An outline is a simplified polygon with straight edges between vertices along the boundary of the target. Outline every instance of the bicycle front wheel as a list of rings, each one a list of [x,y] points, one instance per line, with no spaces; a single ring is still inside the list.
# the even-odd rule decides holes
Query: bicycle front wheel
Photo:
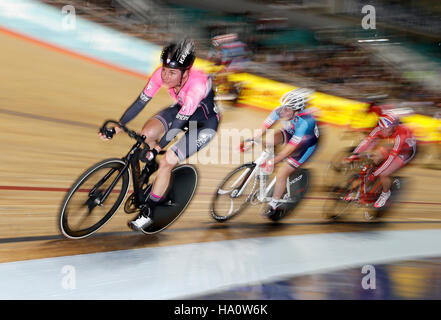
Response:
[[[120,159],[108,159],[94,165],[78,178],[76,182],[71,187],[62,203],[59,216],[60,230],[65,237],[73,239],[79,239],[89,236],[97,231],[108,222],[120,206],[128,191],[130,179],[129,170],[123,171],[126,163]],[[108,191],[110,192],[106,200],[102,202],[103,195]],[[115,180],[122,171],[121,178],[116,181]]]
[[[347,182],[342,185],[338,185],[332,188],[330,195],[326,200],[323,208],[322,217],[326,219],[336,219],[349,212],[352,207],[353,201],[349,199],[349,195],[352,195],[352,198],[356,198],[360,191],[359,176],[357,174],[350,177]]]
[[[347,147],[333,155],[330,160],[323,175],[323,181],[322,185],[324,190],[329,191],[334,187],[336,183],[342,180],[342,177],[346,178],[353,174],[359,169],[354,167],[353,163],[344,163],[343,159],[351,155],[354,148],[352,147]]]
[[[227,221],[237,215],[249,204],[254,192],[256,191],[256,179],[249,179],[256,165],[253,163],[247,163],[235,169],[227,175],[227,177],[222,181],[212,199],[211,206],[211,214],[214,219],[219,222]]]

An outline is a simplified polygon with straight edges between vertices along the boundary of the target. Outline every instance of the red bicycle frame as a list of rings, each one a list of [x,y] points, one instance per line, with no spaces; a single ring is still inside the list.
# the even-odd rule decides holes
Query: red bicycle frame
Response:
[[[381,180],[377,178],[372,185],[369,185],[369,191],[367,187],[368,185],[366,180],[373,168],[373,164],[365,164],[359,174],[353,177],[346,186],[351,186],[347,193],[347,195],[355,192],[359,192],[359,197],[358,202],[361,204],[367,205],[371,204],[376,201],[377,198],[382,189],[382,185]]]

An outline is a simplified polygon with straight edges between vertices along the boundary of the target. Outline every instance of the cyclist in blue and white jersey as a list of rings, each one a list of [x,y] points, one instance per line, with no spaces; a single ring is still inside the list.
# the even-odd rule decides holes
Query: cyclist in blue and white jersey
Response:
[[[319,137],[319,131],[316,121],[311,113],[304,110],[313,92],[312,90],[304,88],[298,88],[284,94],[280,100],[281,105],[271,112],[271,114],[264,120],[261,132],[251,139],[246,140],[240,150],[245,150],[251,147],[254,140],[258,139],[274,124],[280,120],[284,121],[284,128],[274,134],[274,146],[280,144],[286,145],[281,152],[275,155],[273,159],[267,160],[262,166],[266,172],[271,172],[275,164],[284,160],[286,161],[284,165],[277,174],[276,182],[272,200],[270,202],[266,215],[272,215],[276,213],[280,204],[280,200],[286,188],[286,180],[294,171],[305,163],[311,156],[317,148]]]

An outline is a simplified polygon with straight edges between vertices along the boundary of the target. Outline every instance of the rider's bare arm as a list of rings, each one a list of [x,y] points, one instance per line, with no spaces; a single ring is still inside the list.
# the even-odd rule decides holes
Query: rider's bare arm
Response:
[[[251,148],[254,142],[256,142],[260,141],[262,137],[266,132],[268,129],[269,128],[264,125],[262,125],[261,130],[256,133],[252,138],[248,138],[241,142],[240,147],[241,152],[245,151]]]
[[[253,141],[260,141],[260,139],[261,139],[268,129],[269,128],[264,125],[262,125],[261,130],[257,132],[256,133],[252,138]]]
[[[149,97],[142,92],[140,95],[132,104],[126,111],[120,119],[119,122],[120,124],[124,125],[135,118],[144,108],[146,104],[150,101],[151,97]],[[100,132],[99,133],[99,137],[103,140],[108,140],[110,139]],[[116,126],[114,128],[115,130],[115,134],[117,134],[122,130],[120,127]]]
[[[292,154],[297,147],[297,143],[296,145],[289,143],[283,149],[283,150],[274,157],[274,164],[276,164],[281,161],[282,161],[287,158],[290,154]]]

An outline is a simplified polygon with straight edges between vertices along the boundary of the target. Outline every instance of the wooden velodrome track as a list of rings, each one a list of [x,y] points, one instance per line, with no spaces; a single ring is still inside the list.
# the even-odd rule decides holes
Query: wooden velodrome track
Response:
[[[150,236],[140,235],[129,230],[125,222],[133,217],[125,214],[121,208],[109,223],[92,237],[77,241],[64,239],[58,229],[58,214],[60,203],[71,184],[84,170],[102,159],[123,156],[133,142],[122,133],[110,142],[102,142],[97,135],[97,130],[106,119],[118,119],[127,106],[134,100],[145,84],[146,80],[128,73],[88,61],[0,32],[1,52],[0,56],[1,72],[0,104],[1,126],[0,144],[1,150],[0,183],[0,262],[4,262],[87,253],[242,238],[350,231],[441,228],[441,197],[438,189],[441,173],[415,166],[404,169],[402,175],[410,177],[407,192],[391,213],[379,224],[365,223],[361,214],[354,213],[341,223],[328,223],[321,218],[321,210],[327,194],[319,189],[328,158],[347,143],[341,140],[341,130],[328,126],[321,127],[321,147],[307,167],[312,168],[313,188],[296,212],[278,226],[271,225],[259,215],[259,207],[254,207],[226,224],[217,224],[209,215],[209,200],[220,180],[236,165],[197,164],[200,180],[196,195],[181,219],[164,232]],[[258,128],[267,113],[249,108],[226,109],[220,129]],[[162,90],[135,120],[130,123],[131,128],[138,130],[150,116],[171,102],[166,92]]]

